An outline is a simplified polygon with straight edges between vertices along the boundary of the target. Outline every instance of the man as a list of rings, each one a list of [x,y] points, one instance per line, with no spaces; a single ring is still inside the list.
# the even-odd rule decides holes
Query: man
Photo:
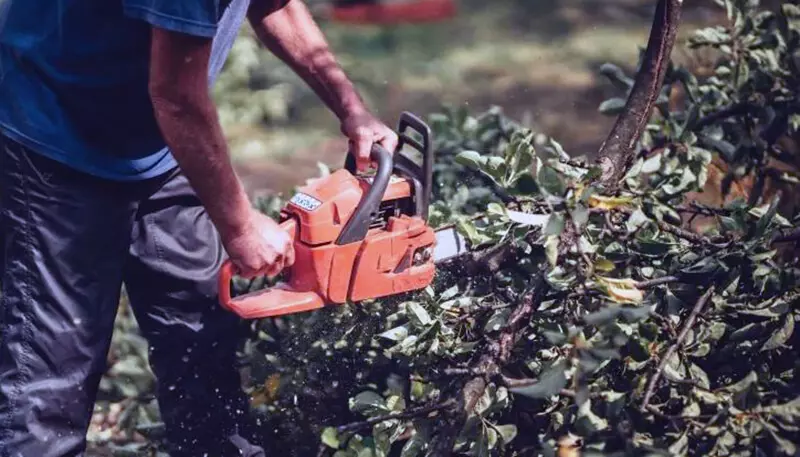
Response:
[[[301,76],[337,116],[361,167],[366,164],[374,141],[391,151],[397,147],[397,136],[369,112],[332,55],[323,36],[301,0],[0,0],[0,264],[2,268],[2,301],[0,305],[0,457],[61,457],[82,455],[91,411],[104,366],[121,287],[124,283],[140,327],[150,343],[150,361],[158,383],[158,399],[174,457],[263,455],[263,450],[247,440],[242,426],[248,409],[234,365],[238,320],[217,305],[217,272],[224,259],[230,258],[242,276],[273,275],[294,261],[290,243],[274,221],[254,211],[234,171],[209,91],[244,20],[248,19],[263,43]]]

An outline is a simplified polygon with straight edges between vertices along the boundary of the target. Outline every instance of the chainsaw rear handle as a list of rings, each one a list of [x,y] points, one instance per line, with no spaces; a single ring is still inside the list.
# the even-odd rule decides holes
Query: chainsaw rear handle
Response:
[[[377,163],[377,170],[369,189],[361,199],[336,241],[336,245],[343,245],[363,240],[367,233],[372,219],[376,216],[393,171],[393,157],[390,152],[375,142],[372,147],[370,156],[371,160]],[[348,162],[352,158],[352,154],[348,154]],[[355,159],[352,159],[354,166]]]
[[[221,267],[218,277],[218,289],[219,301],[222,306],[229,311],[233,311],[241,315],[240,306],[237,306],[236,300],[231,297],[230,285],[234,275],[238,274],[236,266],[227,258]],[[287,232],[291,238],[290,243],[294,243],[297,227],[297,223],[294,218],[290,218],[280,224],[280,228]]]

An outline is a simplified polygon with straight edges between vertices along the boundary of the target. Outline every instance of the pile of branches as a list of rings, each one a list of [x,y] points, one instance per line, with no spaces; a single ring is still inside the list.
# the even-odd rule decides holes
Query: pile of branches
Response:
[[[713,74],[700,77],[669,60],[680,16],[681,0],[659,0],[649,41],[634,77],[609,64],[601,69],[621,94],[600,106],[600,111],[619,118],[593,161],[566,153],[557,141],[509,119],[497,108],[478,114],[449,109],[429,117],[436,141],[435,198],[429,220],[435,227],[456,226],[474,250],[440,267],[435,283],[424,292],[248,323],[253,334],[241,350],[242,370],[258,423],[257,433],[270,455],[354,457],[522,456],[797,455],[800,381],[795,323],[800,315],[800,269],[797,264],[800,216],[795,205],[788,205],[799,179],[785,164],[798,164],[797,143],[800,120],[800,8],[787,3],[777,12],[761,11],[753,0],[720,0],[731,22],[695,32],[688,47],[714,52]],[[723,193],[734,182],[751,179],[747,198],[732,198],[720,207],[703,206],[686,197],[708,190],[709,165],[715,161],[724,165]],[[275,196],[258,202],[265,214],[276,215],[283,200]],[[261,280],[236,284],[239,294],[269,285]],[[691,225],[698,216],[710,221],[701,233]],[[545,224],[529,223],[519,214],[540,215]],[[155,426],[139,430],[156,440]]]

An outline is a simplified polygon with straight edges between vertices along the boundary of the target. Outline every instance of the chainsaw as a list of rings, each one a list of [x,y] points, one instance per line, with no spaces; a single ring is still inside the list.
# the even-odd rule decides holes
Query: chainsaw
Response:
[[[467,240],[454,228],[434,229],[428,225],[428,211],[432,196],[433,153],[430,127],[412,113],[404,112],[400,117],[398,131],[398,146],[394,154],[376,144],[371,149],[371,159],[377,166],[373,176],[357,174],[355,157],[348,153],[344,168],[301,186],[280,212],[279,225],[291,236],[295,255],[295,262],[283,271],[282,281],[271,287],[232,298],[229,288],[236,269],[229,260],[224,263],[219,274],[219,300],[224,308],[246,319],[257,319],[311,311],[328,306],[379,298],[427,288],[434,280],[437,264],[469,251]],[[414,156],[420,156],[421,162],[402,152],[405,146],[409,146]],[[415,131],[420,140],[409,135],[409,131]],[[535,220],[534,224],[543,225],[544,220]]]

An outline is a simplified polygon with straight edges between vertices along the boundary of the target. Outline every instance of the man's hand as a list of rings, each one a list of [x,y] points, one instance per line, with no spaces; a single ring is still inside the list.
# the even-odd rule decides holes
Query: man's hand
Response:
[[[362,172],[369,166],[371,149],[374,143],[378,143],[390,153],[394,153],[398,143],[398,135],[391,129],[364,109],[363,111],[358,111],[344,117],[341,122],[341,131],[348,138],[350,145],[350,151],[356,159],[357,169]]]
[[[273,220],[253,209],[250,214],[251,219],[243,232],[223,237],[223,243],[231,261],[237,269],[237,274],[243,277],[248,278],[265,275],[271,278],[277,275],[285,268],[291,266],[294,262],[294,253],[291,236]]]

